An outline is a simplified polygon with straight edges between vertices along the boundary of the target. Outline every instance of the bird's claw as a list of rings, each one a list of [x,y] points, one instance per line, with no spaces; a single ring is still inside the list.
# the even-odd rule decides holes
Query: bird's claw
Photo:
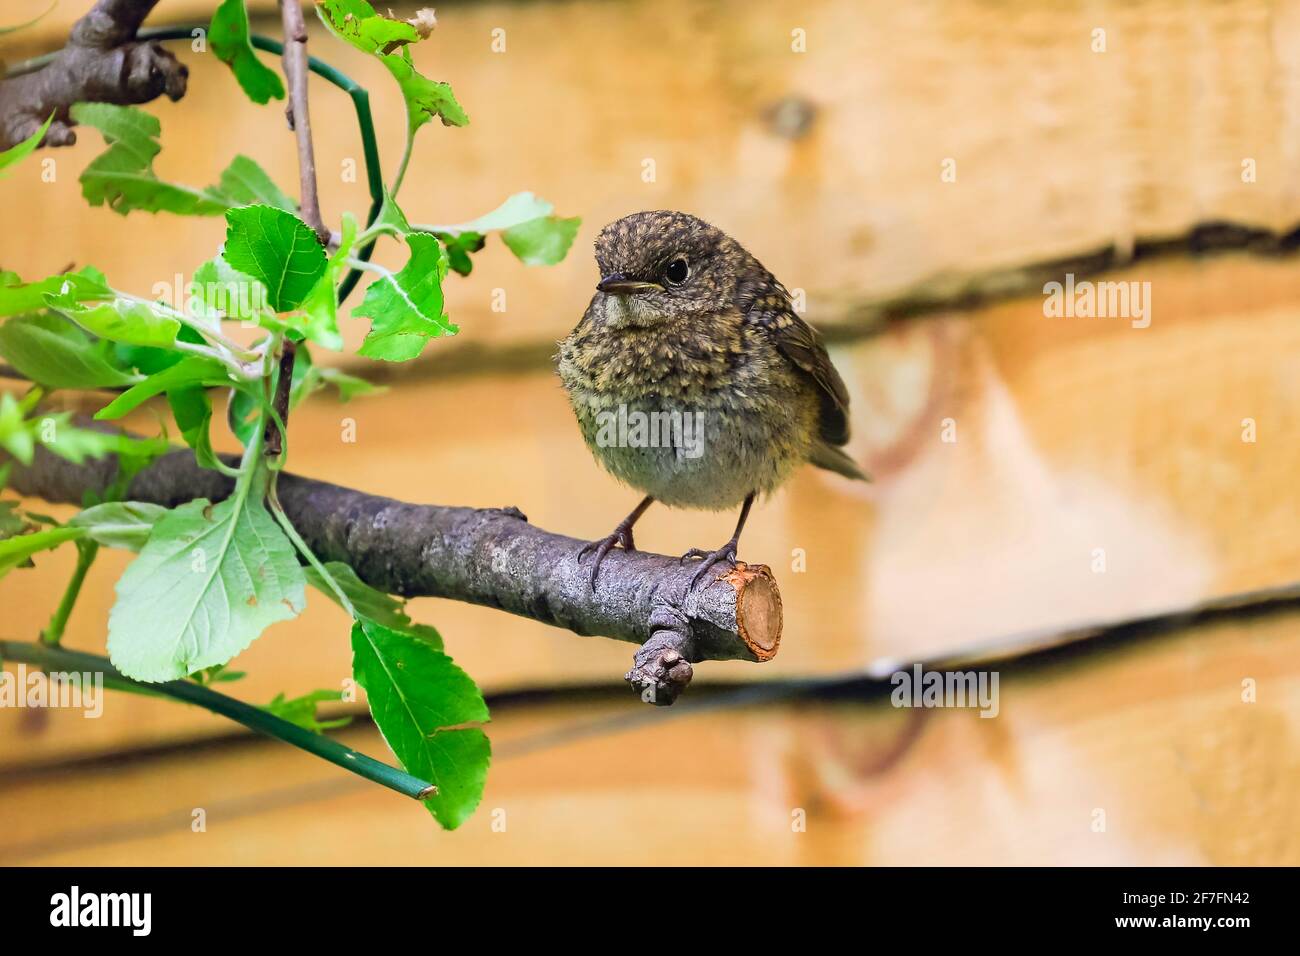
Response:
[[[701,563],[692,578],[690,586],[691,591],[695,589],[713,566],[724,562],[734,567],[737,561],[737,544],[734,540],[714,551],[708,551],[697,548],[692,548],[682,556],[681,560],[683,564],[688,560],[699,559]]]
[[[590,588],[595,591],[599,569],[605,557],[616,545],[620,545],[626,552],[635,550],[631,529],[620,528],[604,538],[589,542],[578,551],[578,559],[579,565],[589,553],[596,552],[590,575]]]

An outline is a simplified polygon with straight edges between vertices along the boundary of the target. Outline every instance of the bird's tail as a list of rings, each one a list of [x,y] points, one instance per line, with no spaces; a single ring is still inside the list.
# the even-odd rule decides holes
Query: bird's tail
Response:
[[[813,465],[836,473],[851,479],[871,482],[870,477],[840,448],[821,442],[816,442],[809,459]]]

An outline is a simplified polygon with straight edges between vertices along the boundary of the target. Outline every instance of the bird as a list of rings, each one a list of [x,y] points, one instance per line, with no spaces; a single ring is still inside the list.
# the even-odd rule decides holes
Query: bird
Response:
[[[871,480],[843,448],[849,438],[849,394],[817,331],[797,314],[787,289],[737,241],[710,223],[682,211],[656,210],[633,213],[604,226],[594,242],[600,279],[582,319],[558,347],[557,371],[587,445],[600,466],[646,496],[609,536],[587,543],[578,554],[579,563],[594,552],[589,582],[594,592],[601,563],[615,546],[635,551],[633,527],[654,501],[673,507],[720,511],[741,507],[733,536],[716,550],[690,549],[681,559],[701,561],[689,584],[693,590],[718,563],[736,564],[739,539],[757,495],[773,493],[805,462],[855,480]]]

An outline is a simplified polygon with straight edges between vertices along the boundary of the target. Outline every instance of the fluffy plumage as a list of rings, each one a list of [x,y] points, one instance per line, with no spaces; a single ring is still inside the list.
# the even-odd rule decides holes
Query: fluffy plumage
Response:
[[[560,345],[557,367],[585,438],[596,459],[618,479],[669,505],[720,510],[738,505],[752,493],[772,492],[805,461],[865,481],[862,471],[839,449],[849,438],[847,391],[817,332],[795,314],[785,287],[736,241],[700,219],[677,211],[634,213],[607,226],[596,239],[596,257],[604,286],[631,291],[597,291],[577,327]],[[702,414],[703,440],[698,449],[614,441],[600,429],[621,413]],[[689,272],[681,282],[673,281],[681,259]]]

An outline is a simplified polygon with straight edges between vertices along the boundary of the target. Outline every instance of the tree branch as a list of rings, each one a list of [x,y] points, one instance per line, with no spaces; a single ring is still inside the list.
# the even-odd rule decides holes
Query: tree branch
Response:
[[[280,0],[284,38],[282,65],[289,90],[289,103],[286,109],[286,115],[297,140],[300,181],[300,213],[303,220],[315,230],[322,244],[329,244],[330,232],[323,221],[319,203],[308,102],[308,59],[306,47],[308,37],[299,0]]]
[[[156,42],[140,42],[135,39],[137,30],[158,0],[98,0],[93,8],[72,27],[67,45],[39,70],[0,82],[0,150],[7,149],[33,135],[53,112],[56,116],[41,144],[48,146],[70,145],[77,140],[68,111],[75,102],[88,101],[127,104],[146,103],[165,93],[173,101],[181,99],[186,89],[188,69]]]
[[[641,645],[625,678],[648,703],[670,705],[692,679],[691,662],[735,659],[764,662],[777,654],[782,630],[781,598],[774,578],[767,566],[737,566],[692,592],[689,584],[695,568],[675,557],[615,549],[605,558],[595,592],[589,586],[589,565],[580,565],[576,554],[584,542],[534,527],[515,509],[478,509],[409,504],[286,473],[279,477],[278,494],[287,515],[318,558],[347,562],[367,584],[386,592],[406,596],[436,596],[492,607],[585,635],[600,635]],[[14,462],[9,485],[20,493],[58,502],[81,503],[86,492],[104,490],[117,475],[117,461],[111,458],[74,465],[39,448],[30,467]],[[166,454],[133,479],[126,498],[171,507],[196,498],[222,499],[232,491],[233,480],[197,465],[188,449]]]

